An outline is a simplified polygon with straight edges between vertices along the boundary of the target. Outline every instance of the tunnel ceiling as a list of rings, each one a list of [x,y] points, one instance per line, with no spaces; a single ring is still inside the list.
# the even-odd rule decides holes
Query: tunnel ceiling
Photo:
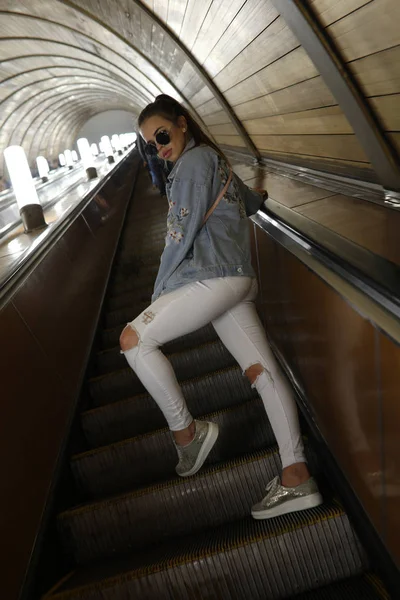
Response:
[[[32,162],[40,153],[52,159],[72,144],[84,123],[94,115],[110,109],[128,110],[135,115],[160,92],[169,93],[191,108],[220,144],[292,162],[369,176],[371,165],[348,120],[310,58],[276,8],[279,3],[271,0],[149,0],[143,3],[130,0],[77,0],[73,2],[57,0],[0,0],[0,150],[11,144],[22,144]],[[310,0],[309,5],[318,17],[320,24],[334,41],[392,143],[397,146],[400,127],[399,103],[400,85],[400,4],[395,0]]]

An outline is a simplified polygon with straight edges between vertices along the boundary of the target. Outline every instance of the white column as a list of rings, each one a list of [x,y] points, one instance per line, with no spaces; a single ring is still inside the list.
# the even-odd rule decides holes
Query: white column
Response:
[[[25,230],[28,233],[37,229],[43,228],[47,225],[44,219],[43,210],[39,200],[27,159],[24,151],[21,146],[10,146],[4,150],[4,156],[11,182]]]

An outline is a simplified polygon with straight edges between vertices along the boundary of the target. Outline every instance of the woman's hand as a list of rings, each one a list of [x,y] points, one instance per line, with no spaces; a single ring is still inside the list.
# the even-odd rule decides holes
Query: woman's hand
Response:
[[[268,193],[267,190],[260,188],[251,188],[252,190],[257,192],[261,194],[265,201],[268,197]]]

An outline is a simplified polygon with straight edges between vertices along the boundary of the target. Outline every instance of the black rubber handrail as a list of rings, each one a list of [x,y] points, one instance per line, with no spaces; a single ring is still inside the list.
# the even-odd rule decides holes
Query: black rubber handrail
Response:
[[[379,256],[300,214],[299,214],[268,198],[262,210],[252,217],[257,226],[286,249],[292,252],[294,246],[299,247],[310,256],[362,292],[396,318],[400,318],[400,267],[394,263]]]

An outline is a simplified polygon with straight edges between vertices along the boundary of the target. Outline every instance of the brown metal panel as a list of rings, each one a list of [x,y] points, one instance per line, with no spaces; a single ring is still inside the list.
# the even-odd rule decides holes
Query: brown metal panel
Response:
[[[375,329],[332,289],[288,252],[264,235],[257,237],[261,276],[261,285],[267,331],[283,354],[304,388],[319,427],[342,469],[365,508],[378,532],[383,535],[382,513],[383,503],[383,487],[371,487],[370,473],[382,469],[379,391],[376,358],[376,343]]]
[[[278,247],[267,235],[258,232],[256,235],[259,269],[259,275],[260,313],[268,334],[271,336],[281,349],[285,352],[287,339],[287,326],[284,305],[287,300],[284,285],[281,258]]]
[[[372,55],[361,58],[351,63],[351,68],[362,88],[367,96],[381,96],[388,94],[400,93],[400,46],[396,46]]]
[[[328,29],[329,35],[334,39],[346,61],[351,61],[395,46],[400,43],[400,35],[398,24],[400,17],[400,5],[398,0],[377,0],[368,3],[364,6],[332,24]]]
[[[307,205],[296,208],[296,212],[300,213],[371,251],[400,265],[400,247],[398,235],[400,224],[400,214],[389,210],[385,207],[376,205],[354,197],[339,195],[334,195],[327,199],[322,199]]]
[[[384,475],[386,531],[386,538],[388,547],[397,563],[400,564],[400,514],[399,510],[400,502],[400,439],[399,434],[400,412],[400,347],[383,334],[380,334],[382,398],[383,433],[384,441]],[[380,472],[370,475],[375,479],[379,478]]]
[[[7,575],[2,578],[2,598],[17,598],[34,548],[59,455],[74,407],[87,358],[87,350],[93,338],[107,276],[132,183],[133,172],[122,167],[127,183],[123,185],[117,173],[85,209],[86,220],[80,215],[22,283],[7,306],[0,313],[0,337],[6,344],[5,358],[0,365],[2,412],[0,423],[0,469],[5,475],[6,484],[0,496],[0,511],[3,516],[1,532],[4,546],[7,550]]]
[[[98,307],[98,298],[104,284],[106,255],[94,250],[95,240],[80,216],[68,232],[68,240],[62,240],[56,245],[19,289],[13,299],[13,303],[39,343],[48,356],[48,364],[59,376],[67,393],[73,395],[77,393],[82,370],[85,360],[86,346],[81,342],[91,336],[93,325],[93,315]],[[72,262],[68,252],[73,252],[72,245],[79,250],[79,260]],[[103,256],[103,260],[99,261],[99,256]],[[85,303],[81,302],[84,295]]]
[[[324,107],[337,105],[337,102],[320,76],[318,76],[275,91],[266,96],[258,97],[235,106],[235,110],[239,117],[244,120],[309,110]]]
[[[324,158],[336,160],[353,161],[368,163],[367,158],[358,140],[354,134],[346,135],[284,135],[280,136],[272,135],[252,135],[251,137],[260,149],[264,151],[281,152],[293,154],[306,154],[320,158]]]
[[[318,14],[321,21],[324,25],[328,25],[333,22],[337,21],[342,18],[370,2],[370,0],[347,0],[343,1],[331,0],[307,0],[311,6]]]
[[[235,105],[249,101],[264,95],[272,93],[318,76],[318,72],[311,60],[303,48],[298,47],[277,60],[266,66],[249,77],[225,91],[225,95],[230,102]]]
[[[334,196],[333,192],[314,186],[309,185],[297,180],[264,172],[255,177],[246,180],[246,184],[251,187],[262,187],[268,190],[269,198],[270,198],[290,208],[300,207],[303,205],[307,205],[321,199]]]
[[[333,106],[329,107],[321,108],[298,112],[282,115],[253,119],[243,122],[250,134],[286,135],[290,134],[303,135],[315,134],[320,135],[335,134],[352,134],[353,132],[347,120],[338,106]]]
[[[247,78],[250,77],[268,65],[278,60],[285,54],[289,53],[299,45],[298,41],[283,19],[284,18],[278,17],[260,34],[255,38],[232,60],[218,73],[214,79],[215,83],[223,92]],[[268,21],[264,21],[266,26]]]
[[[3,342],[4,357],[0,364],[1,394],[0,445],[0,469],[3,475],[3,483],[0,497],[1,535],[7,566],[2,572],[1,593],[2,599],[16,599],[37,532],[37,525],[41,517],[59,448],[60,439],[64,434],[65,421],[70,407],[70,400],[50,360],[13,306],[9,305],[0,312],[0,337]]]

